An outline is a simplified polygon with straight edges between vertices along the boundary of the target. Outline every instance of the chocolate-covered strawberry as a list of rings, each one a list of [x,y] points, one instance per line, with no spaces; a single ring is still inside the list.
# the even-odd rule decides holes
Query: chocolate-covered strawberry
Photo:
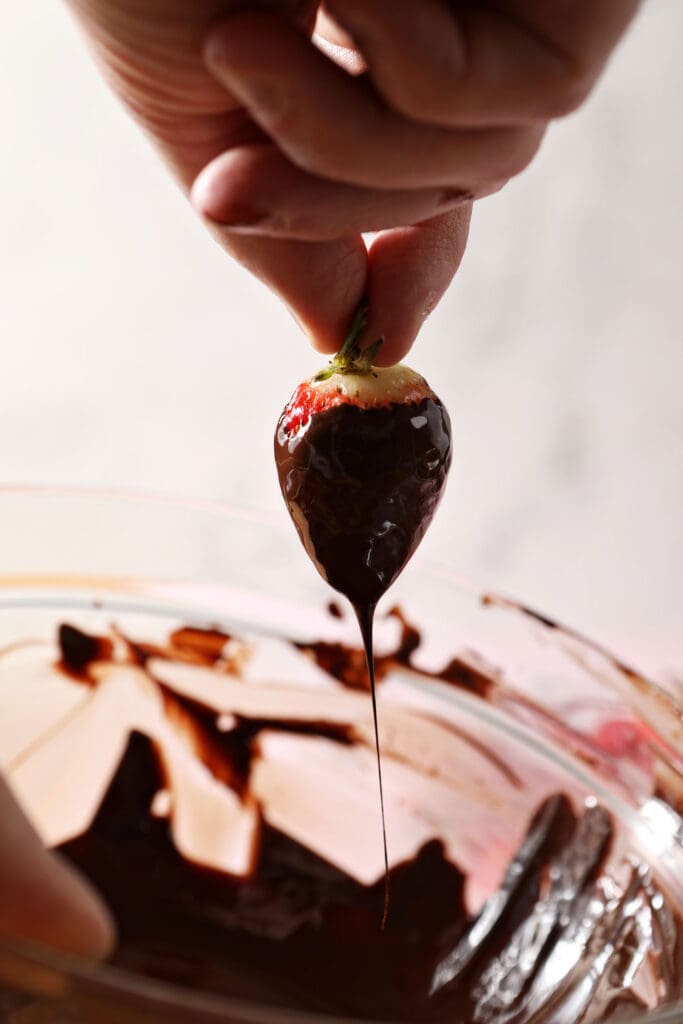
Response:
[[[422,376],[402,365],[378,368],[372,365],[381,341],[362,352],[357,341],[366,321],[366,308],[360,308],[341,351],[325,369],[298,386],[280,417],[275,434],[275,457],[283,496],[305,549],[328,584],[349,598],[357,615],[366,651],[374,719],[385,866],[385,900],[382,924],[386,922],[389,900],[389,874],[372,647],[372,627],[375,604],[397,577],[423,538],[440,500],[451,461],[451,435],[449,414]]]
[[[357,339],[366,319],[363,308],[356,317],[344,346],[327,368],[299,385],[279,418],[275,438],[275,456],[283,496],[302,542],[323,577],[358,609],[373,606],[401,572],[423,537],[441,497],[452,458],[449,414],[422,376],[402,365],[382,368],[371,365],[381,342],[361,353]]]

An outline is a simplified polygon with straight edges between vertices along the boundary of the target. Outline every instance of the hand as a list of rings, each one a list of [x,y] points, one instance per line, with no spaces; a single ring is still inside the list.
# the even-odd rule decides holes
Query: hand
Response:
[[[93,52],[111,86],[157,145],[187,191],[204,165],[223,152],[266,138],[230,92],[206,69],[202,51],[205,38],[217,20],[246,4],[237,0],[68,0],[87,33]],[[368,256],[361,236],[350,233],[339,239],[315,243],[239,235],[217,228],[216,232],[225,249],[282,296],[317,346],[328,352],[337,350],[366,286]],[[276,0],[277,11],[307,32],[312,30],[319,0]]]
[[[385,335],[384,362],[400,359],[456,271],[466,242],[470,198],[489,194],[526,166],[536,152],[548,120],[576,108],[587,95],[636,8],[638,0],[565,0],[550,5],[539,0],[499,0],[497,4],[435,0],[329,0],[325,10],[358,46],[347,50],[308,40],[319,5],[313,0],[275,0],[268,5],[274,13],[229,13],[250,6],[231,0],[140,2],[129,0],[70,0],[88,26],[112,84],[156,139],[187,186],[207,163],[194,188],[195,205],[215,223],[225,247],[282,295],[321,349],[334,351],[361,293],[368,293],[372,315],[366,336]],[[334,61],[355,65],[365,61],[367,74],[351,76]],[[380,230],[367,252],[360,232]]]
[[[22,940],[96,958],[105,957],[112,947],[114,938],[114,927],[108,912],[90,885],[56,854],[47,851],[14,800],[4,780],[0,776],[0,943],[3,937]]]

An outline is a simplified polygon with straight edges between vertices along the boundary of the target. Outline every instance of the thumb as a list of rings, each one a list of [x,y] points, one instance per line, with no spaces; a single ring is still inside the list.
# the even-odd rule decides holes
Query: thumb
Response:
[[[47,850],[14,799],[6,782],[0,776],[0,937],[18,939],[94,958],[105,958],[114,946],[115,928],[109,912],[89,882],[80,876],[58,855]]]
[[[459,267],[467,242],[472,204],[465,205],[413,226],[383,231],[376,236],[370,248],[367,293],[369,304],[369,321],[363,336],[367,340],[382,336],[385,340],[378,361],[381,365],[396,363],[407,354],[427,317],[442,297]]]

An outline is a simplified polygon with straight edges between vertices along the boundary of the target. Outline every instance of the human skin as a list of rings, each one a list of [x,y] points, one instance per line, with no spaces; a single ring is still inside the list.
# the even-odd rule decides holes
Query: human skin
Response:
[[[371,314],[365,338],[385,337],[380,361],[391,364],[404,356],[458,268],[466,243],[472,199],[490,194],[529,164],[550,120],[576,109],[589,93],[638,5],[637,0],[503,0],[473,3],[438,0],[328,0],[323,11],[315,0],[192,0],[69,0],[108,82],[153,139],[227,251],[279,293],[319,350],[334,352],[363,293],[369,298]],[[366,247],[362,232],[378,232]],[[317,17],[320,33],[311,39]]]
[[[110,914],[88,881],[81,876],[57,854],[47,850],[14,799],[8,785],[0,775],[0,935],[56,948],[66,952],[102,958],[112,949],[115,939],[115,928]]]

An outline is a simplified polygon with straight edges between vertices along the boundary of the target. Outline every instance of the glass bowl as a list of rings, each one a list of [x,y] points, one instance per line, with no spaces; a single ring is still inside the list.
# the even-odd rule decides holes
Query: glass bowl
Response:
[[[564,794],[580,821],[608,820],[611,838],[591,868],[584,847],[568,859],[556,848],[538,892],[508,936],[511,946],[496,953],[497,984],[479,977],[483,1020],[508,1020],[517,997],[532,1011],[537,972],[567,965],[571,944],[593,914],[582,962],[554,990],[552,1023],[597,1019],[586,1007],[614,1006],[615,987],[633,985],[641,1002],[624,1007],[630,1021],[679,1021],[680,966],[671,928],[683,910],[683,775],[682,708],[676,695],[655,685],[604,649],[506,597],[480,592],[445,570],[421,565],[418,555],[378,609],[376,636],[381,681],[378,697],[387,802],[387,827],[392,874],[435,838],[464,875],[469,931],[443,953],[431,982],[435,993],[452,982],[456,962],[501,908],[501,898],[526,869],[534,831],[556,794]],[[42,836],[71,855],[83,833],[87,801],[74,782],[74,747],[25,771],[30,743],[61,726],[28,670],[14,672],[12,658],[29,659],[40,647],[42,664],[52,664],[55,628],[66,621],[91,634],[107,634],[141,660],[126,672],[145,673],[169,695],[162,718],[167,729],[179,693],[186,709],[199,701],[182,672],[205,672],[192,650],[164,663],[163,639],[183,625],[221,635],[221,652],[210,671],[242,673],[242,642],[250,691],[276,682],[284,698],[272,697],[296,725],[281,732],[259,723],[257,815],[271,827],[295,829],[298,843],[310,840],[322,861],[352,872],[360,889],[377,890],[383,869],[369,697],[364,691],[357,625],[313,570],[287,520],[207,502],[170,500],[152,495],[6,487],[0,498],[0,766]],[[336,1015],[289,1007],[281,996],[228,997],[216,987],[171,982],[161,960],[99,964],[0,938],[0,1017],[9,1024],[162,1021],[269,1024],[321,1020],[351,1023],[369,1019],[359,1010]],[[167,787],[155,795],[155,816],[166,821],[179,851],[217,876],[221,854],[193,833],[192,800],[175,777],[168,754]],[[341,743],[328,776],[316,709],[327,698],[337,701],[345,729],[350,723],[358,764]],[[101,702],[102,678],[96,675],[60,682],[67,706],[75,692]],[[226,733],[252,713],[239,704],[213,708]],[[610,959],[609,914],[628,937],[628,954]],[[104,721],[128,712],[124,685]],[[300,785],[305,816],[294,823],[290,803]],[[176,714],[174,729],[191,748],[197,738]],[[269,776],[269,749],[295,751],[293,762],[275,760]],[[73,820],[68,828],[54,821],[60,800]],[[49,766],[53,798],[40,801]],[[581,913],[572,920],[571,899],[582,895]],[[149,734],[165,757],[163,742],[150,726]],[[329,659],[346,651],[342,669]],[[312,751],[309,766],[298,751]]]

